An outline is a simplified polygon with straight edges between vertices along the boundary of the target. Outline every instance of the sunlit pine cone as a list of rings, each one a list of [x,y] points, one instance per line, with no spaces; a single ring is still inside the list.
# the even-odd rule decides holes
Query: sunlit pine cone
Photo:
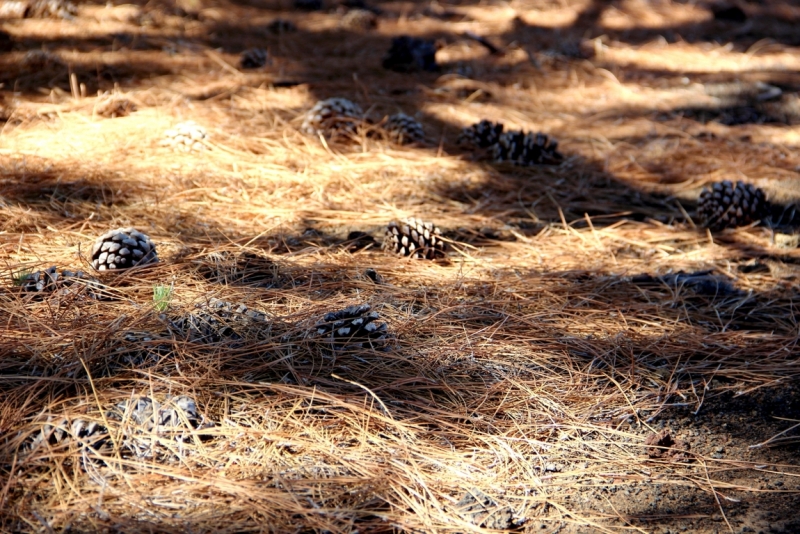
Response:
[[[330,342],[336,350],[350,350],[366,348],[372,348],[378,350],[386,350],[388,339],[388,329],[386,324],[376,322],[379,318],[379,314],[371,309],[369,303],[356,306],[351,306],[342,310],[326,314],[321,322],[316,325],[317,335]]]
[[[397,222],[393,221],[388,224],[383,244],[383,249],[405,256],[428,259],[437,259],[445,256],[445,243],[441,240],[441,230],[433,224],[413,217]]]
[[[331,98],[319,101],[305,114],[301,129],[305,133],[313,135],[323,135],[327,137],[332,137],[337,135],[350,136],[355,134],[359,123],[363,120],[364,115],[363,111],[359,105],[344,98]]]
[[[92,250],[92,266],[99,271],[125,269],[158,261],[155,245],[148,236],[132,228],[122,228],[106,232],[96,240]]]

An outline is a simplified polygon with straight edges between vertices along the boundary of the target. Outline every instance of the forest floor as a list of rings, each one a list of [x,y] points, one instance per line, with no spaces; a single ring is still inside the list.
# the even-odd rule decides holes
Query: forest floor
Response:
[[[706,0],[377,2],[377,29],[343,25],[348,8],[327,2],[320,11],[300,11],[284,0],[154,0],[146,2],[84,2],[68,17],[24,18],[17,3],[0,6],[0,233],[0,526],[5,532],[482,532],[488,529],[542,532],[800,533],[800,395],[798,218],[791,207],[800,199],[800,3],[767,0],[724,12]],[[483,119],[502,122],[508,130],[540,131],[558,140],[563,163],[526,167],[498,164],[456,142],[461,129]],[[711,233],[697,224],[696,205],[701,188],[722,179],[743,180],[763,189],[774,206],[771,223]],[[387,349],[334,350],[315,333],[325,313],[369,303],[390,332]],[[98,236],[118,227],[134,227],[154,240],[160,262],[117,273],[91,271],[91,247]],[[447,258],[433,261],[403,258],[380,249],[388,222],[414,216],[435,223],[449,242]],[[350,141],[326,139],[301,132],[303,116],[320,98],[350,98],[370,116]],[[214,298],[246,306],[265,315],[211,341],[191,339],[177,328]],[[380,65],[393,39],[401,34],[436,40],[438,72],[397,73]],[[91,288],[26,293],[19,285],[26,275],[53,266],[98,277],[109,298],[91,298]],[[184,395],[197,405],[170,428],[135,428],[137,414],[120,403],[143,396],[165,405]],[[400,111],[416,118],[425,129],[425,141],[405,146],[373,134],[383,118]],[[197,151],[183,152],[163,143],[166,131],[192,120],[208,132]],[[241,69],[239,55],[254,46],[268,50],[267,65]],[[93,446],[85,422],[106,430]],[[482,36],[499,49],[495,54],[466,33]],[[276,19],[293,22],[296,31],[281,31]]]

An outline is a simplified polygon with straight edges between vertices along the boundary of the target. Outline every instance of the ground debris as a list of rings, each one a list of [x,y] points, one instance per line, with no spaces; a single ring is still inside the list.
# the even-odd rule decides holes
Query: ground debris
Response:
[[[669,430],[665,429],[660,432],[652,434],[646,438],[645,443],[648,456],[652,459],[666,459],[674,462],[678,462],[690,460],[689,454],[690,444],[680,439],[675,439],[671,434]]]
[[[521,526],[522,522],[514,517],[514,511],[508,506],[501,507],[496,501],[478,489],[474,488],[467,491],[456,505],[456,511],[466,520],[479,527],[497,530],[508,530]]]

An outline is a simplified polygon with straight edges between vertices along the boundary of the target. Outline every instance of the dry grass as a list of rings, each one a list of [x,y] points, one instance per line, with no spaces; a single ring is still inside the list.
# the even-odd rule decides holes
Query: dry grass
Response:
[[[734,502],[767,490],[728,478],[728,472],[800,474],[785,456],[730,454],[721,460],[696,449],[685,462],[650,458],[644,440],[665,413],[696,412],[712,401],[792,382],[800,375],[797,352],[797,251],[786,236],[758,226],[711,236],[687,219],[701,185],[724,178],[749,179],[785,203],[797,200],[800,167],[798,123],[731,126],[693,121],[671,111],[718,104],[705,88],[714,83],[769,81],[769,72],[797,91],[799,49],[775,43],[765,48],[731,37],[731,47],[694,39],[625,41],[626,31],[711,24],[706,8],[668,3],[653,11],[634,1],[607,10],[590,36],[569,33],[582,2],[448,5],[459,19],[414,18],[427,4],[387,3],[379,30],[364,35],[341,32],[335,12],[303,14],[224,2],[202,2],[199,20],[177,17],[160,8],[83,6],[77,21],[7,21],[1,26],[21,43],[44,43],[66,62],[48,74],[5,70],[2,92],[6,121],[0,137],[0,320],[0,444],[0,524],[6,531],[311,532],[479,532],[455,507],[465,491],[479,488],[537,532],[646,532],[673,516],[695,518],[697,533],[736,527],[726,519]],[[113,446],[97,461],[83,463],[74,442],[26,453],[25,445],[50,416],[101,422],[119,439],[125,424],[106,420],[108,407],[140,394],[162,400],[170,395],[190,395],[213,427],[213,439],[159,440],[159,455],[138,459]],[[267,313],[271,326],[251,331],[243,343],[198,344],[176,336],[165,340],[169,355],[151,367],[115,366],[126,332],[165,329],[151,298],[156,285],[173,287],[167,316],[184,315],[215,296]],[[11,285],[14,273],[50,267],[90,270],[87,255],[96,236],[119,226],[135,226],[158,243],[160,264],[102,278],[117,300],[99,302],[74,293],[37,299]],[[377,117],[400,111],[419,114],[430,142],[407,148],[365,136],[352,145],[329,144],[299,133],[300,113],[330,95],[352,98]],[[555,136],[568,159],[558,167],[522,169],[478,162],[453,144],[459,129],[484,117]],[[374,248],[350,253],[342,243],[353,229],[380,235],[388,220],[414,215],[436,222],[453,241],[449,262],[396,259]],[[371,303],[396,337],[391,351],[331,354],[308,334],[324,313],[362,302]],[[385,73],[378,66],[390,36],[404,33],[443,38],[440,63],[470,65],[473,75]],[[623,489],[639,484],[696,491],[711,497],[712,510],[652,510],[646,502],[582,504],[569,497],[612,486]],[[203,275],[222,251],[254,254],[274,262],[274,281],[266,286],[216,283]],[[711,269],[738,291],[714,296],[680,285],[635,282],[636,275]],[[186,119],[208,129],[207,150],[184,155],[159,146],[163,132]],[[237,51],[257,43],[267,42],[274,63],[255,73],[237,71]],[[295,20],[301,32],[279,36],[256,33],[278,15]],[[589,36],[581,46],[596,53],[590,60],[565,57],[554,43]],[[459,34],[468,30],[509,48],[497,59]],[[25,54],[21,44],[0,59],[9,66]],[[363,272],[372,266],[385,281],[375,285]],[[775,434],[793,424],[774,421]],[[722,523],[701,523],[715,513]],[[487,228],[503,239],[485,239]]]

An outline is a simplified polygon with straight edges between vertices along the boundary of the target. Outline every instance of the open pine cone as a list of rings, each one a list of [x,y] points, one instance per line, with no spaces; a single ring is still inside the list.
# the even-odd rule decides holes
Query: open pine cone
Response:
[[[492,156],[496,162],[509,162],[513,164],[522,166],[541,165],[553,165],[561,162],[564,158],[557,150],[558,143],[542,133],[527,133],[520,131],[510,131],[500,135],[498,142],[492,147]]]
[[[441,230],[431,223],[412,217],[403,220],[399,223],[393,221],[389,223],[383,243],[383,249],[405,256],[428,259],[437,259],[445,256],[445,243],[441,240]]]
[[[53,266],[47,269],[26,275],[19,279],[19,284],[24,291],[43,295],[65,290],[78,290],[85,288],[86,294],[92,298],[103,300],[111,298],[109,294],[102,292],[104,286],[96,279],[87,275],[82,271],[75,272],[68,270],[59,271]]]
[[[501,123],[495,123],[485,119],[462,130],[457,140],[458,144],[470,145],[480,148],[488,148],[496,144],[499,140],[505,126]]]
[[[198,151],[206,150],[207,146],[203,143],[208,137],[208,131],[194,121],[185,121],[175,125],[175,127],[164,132],[164,138],[160,141],[161,146],[168,147],[185,152]]]
[[[438,67],[435,56],[436,52],[436,48],[433,41],[404,35],[392,39],[391,46],[383,60],[382,66],[386,69],[398,72],[437,71]]]
[[[257,311],[248,309],[244,304],[236,304],[218,299],[212,298],[208,303],[198,304],[198,311],[181,318],[171,321],[170,326],[177,333],[193,342],[206,343],[218,343],[224,340],[233,341],[241,341],[248,337],[248,333],[253,330],[266,329],[268,324],[266,315]]]
[[[268,58],[267,51],[260,48],[247,49],[241,54],[240,61],[240,65],[242,69],[256,69],[262,67],[267,64]]]
[[[214,423],[205,419],[199,412],[195,400],[189,396],[182,395],[166,399],[163,403],[144,396],[121,402],[106,415],[108,419],[125,423],[120,433],[123,452],[142,458],[148,458],[156,456],[171,456],[175,454],[174,448],[164,444],[165,437],[181,443],[191,442],[193,431],[202,431],[213,427]],[[205,432],[200,432],[200,439],[211,437]]]
[[[766,217],[769,212],[769,204],[763,191],[757,187],[740,181],[735,183],[725,180],[714,184],[710,189],[704,189],[699,197],[697,215],[703,225],[712,230],[719,230],[749,225]]]
[[[158,259],[155,246],[149,237],[133,228],[121,228],[105,233],[96,240],[92,250],[92,266],[99,271],[124,269],[156,262]]]
[[[359,105],[344,98],[331,98],[319,101],[305,114],[301,129],[305,133],[330,137],[341,135],[346,137],[354,135],[358,125],[363,119],[364,113]]]
[[[321,322],[316,325],[317,335],[330,342],[335,350],[352,350],[366,348],[372,348],[378,350],[387,350],[388,336],[387,324],[374,322],[379,319],[379,314],[371,309],[369,303],[356,306],[351,306],[342,310],[326,314]]]
[[[362,32],[368,31],[376,28],[378,24],[378,16],[371,11],[364,9],[350,9],[342,17],[340,21],[340,27],[347,30]]]
[[[384,127],[385,130],[391,139],[401,144],[416,143],[424,141],[425,135],[422,125],[412,117],[402,113],[397,113],[389,117]]]

